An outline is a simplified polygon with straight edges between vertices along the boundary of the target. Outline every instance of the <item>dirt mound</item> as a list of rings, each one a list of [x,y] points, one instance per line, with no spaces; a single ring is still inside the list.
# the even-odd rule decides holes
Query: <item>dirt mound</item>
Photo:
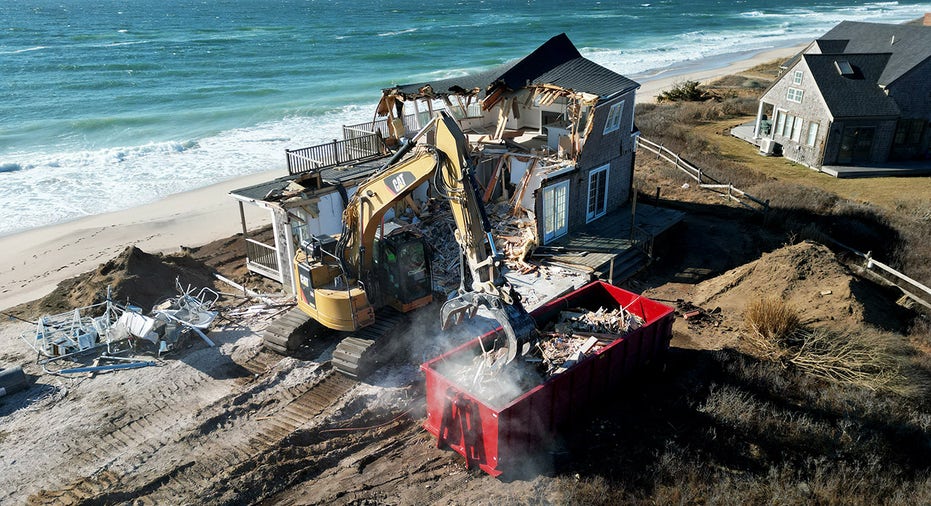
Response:
[[[837,261],[834,254],[825,246],[810,242],[802,242],[764,254],[757,260],[731,270],[719,276],[701,283],[696,288],[692,302],[703,307],[720,307],[725,314],[741,313],[749,302],[763,298],[777,298],[804,312],[806,320],[816,321],[842,319],[863,314],[862,305],[852,295],[851,286],[855,280],[847,268]]]
[[[895,305],[896,295],[873,283],[860,278],[825,246],[812,242],[803,242],[766,252],[758,259],[727,271],[718,276],[694,285],[675,284],[650,290],[647,295],[664,299],[681,299],[677,309],[682,316],[696,309],[702,310],[699,316],[681,320],[675,327],[673,346],[701,349],[720,349],[738,345],[741,335],[747,331],[744,314],[748,304],[761,299],[774,298],[781,300],[800,312],[803,324],[810,326],[830,325],[835,328],[854,330],[865,326],[901,332],[910,319],[903,309]]]
[[[52,293],[43,298],[15,309],[18,313],[37,317],[42,314],[55,313],[103,301],[106,296],[107,286],[111,288],[112,300],[122,303],[128,301],[147,310],[161,298],[177,294],[175,280],[179,279],[183,287],[190,285],[196,287],[213,286],[212,269],[186,253],[167,255],[147,253],[133,246],[129,246],[120,255],[101,265],[97,269],[61,282]]]

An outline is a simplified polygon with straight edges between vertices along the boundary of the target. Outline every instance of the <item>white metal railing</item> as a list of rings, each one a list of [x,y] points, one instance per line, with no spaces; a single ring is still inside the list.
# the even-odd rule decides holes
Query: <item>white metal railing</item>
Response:
[[[246,238],[246,260],[248,269],[275,280],[283,283],[283,277],[281,271],[277,252],[276,248],[259,242],[252,239]]]

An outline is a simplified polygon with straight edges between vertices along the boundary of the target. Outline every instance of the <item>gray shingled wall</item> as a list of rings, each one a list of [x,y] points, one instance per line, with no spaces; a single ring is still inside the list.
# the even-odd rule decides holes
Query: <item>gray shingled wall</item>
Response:
[[[782,146],[783,156],[788,159],[813,168],[820,168],[822,161],[820,155],[830,128],[829,113],[818,89],[804,60],[800,59],[795,65],[786,71],[785,75],[772,86],[763,97],[764,102],[775,104],[777,109],[785,111],[789,114],[803,118],[800,137],[798,142],[792,141],[790,136],[774,135],[774,140]],[[813,148],[806,145],[809,126],[812,121],[819,123],[817,138]],[[801,103],[789,102],[786,97],[790,87],[800,89],[804,92]],[[803,74],[801,84],[797,85],[793,83],[793,77],[796,70],[801,70]],[[770,119],[773,123],[771,128],[776,129],[776,114]]]

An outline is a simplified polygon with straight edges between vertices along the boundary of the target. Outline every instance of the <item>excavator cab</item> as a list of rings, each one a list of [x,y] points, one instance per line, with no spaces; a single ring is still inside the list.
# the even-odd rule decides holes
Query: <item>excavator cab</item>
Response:
[[[422,235],[412,230],[403,230],[378,239],[375,243],[374,266],[378,276],[380,293],[383,303],[405,313],[429,304],[433,301],[433,282],[430,263],[429,249]]]

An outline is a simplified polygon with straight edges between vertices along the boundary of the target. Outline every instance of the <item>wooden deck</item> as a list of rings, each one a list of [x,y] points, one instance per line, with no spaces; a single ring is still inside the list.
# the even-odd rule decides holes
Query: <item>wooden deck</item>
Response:
[[[684,212],[641,204],[637,204],[635,221],[637,230],[632,233],[631,206],[628,204],[574,232],[540,248],[535,256],[546,258],[550,262],[590,272],[596,277],[618,283],[633,275],[648,262],[652,246],[652,240],[684,219]]]

